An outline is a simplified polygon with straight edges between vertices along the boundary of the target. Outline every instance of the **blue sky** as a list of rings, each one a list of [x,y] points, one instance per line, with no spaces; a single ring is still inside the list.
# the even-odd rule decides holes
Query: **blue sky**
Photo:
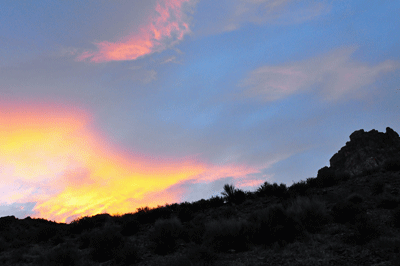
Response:
[[[38,216],[61,221],[102,212],[125,212],[142,204],[151,206],[179,201],[192,201],[220,194],[224,184],[231,183],[244,190],[253,191],[265,181],[287,184],[314,176],[345,143],[352,132],[359,129],[385,131],[386,126],[400,132],[399,108],[400,96],[400,33],[400,4],[395,1],[306,1],[284,0],[154,0],[150,1],[34,1],[4,1],[0,3],[0,100],[4,129],[24,147],[34,141],[27,137],[16,138],[15,117],[27,123],[37,115],[40,119],[35,130],[48,133],[65,125],[68,130],[84,123],[84,133],[76,134],[94,142],[74,149],[93,155],[90,160],[101,161],[105,158],[114,165],[124,160],[124,178],[116,168],[102,172],[78,154],[38,149],[35,154],[57,154],[62,162],[68,157],[68,163],[59,163],[48,172],[27,177],[23,173],[36,173],[33,165],[42,165],[35,158],[0,143],[1,178],[5,181],[0,199],[0,215]],[[64,180],[69,180],[73,171],[73,181],[88,189],[93,188],[92,208],[85,208],[76,203],[79,196],[65,195],[73,188]],[[112,185],[104,184],[105,179],[110,184],[121,182],[133,187],[130,196],[121,197]],[[106,204],[96,200],[104,189],[115,192]],[[47,126],[50,114],[60,118],[64,124]],[[149,172],[158,178],[160,186],[147,182]],[[143,159],[143,171],[136,171],[134,165]],[[69,197],[71,202],[63,206],[61,197]],[[187,163],[188,171],[177,167]],[[20,124],[22,131],[31,132]],[[165,168],[170,164],[177,168]],[[61,144],[66,137],[59,138]]]

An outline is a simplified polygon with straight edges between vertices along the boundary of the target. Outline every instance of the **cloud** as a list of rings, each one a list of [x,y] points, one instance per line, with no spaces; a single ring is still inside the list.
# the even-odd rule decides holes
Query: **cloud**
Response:
[[[189,18],[185,12],[189,5],[194,5],[195,1],[191,0],[159,0],[156,5],[154,14],[149,19],[148,23],[132,34],[123,38],[120,41],[114,42],[105,41],[94,44],[97,46],[97,51],[87,51],[78,56],[77,60],[81,61],[86,60],[97,63],[112,61],[129,60],[134,60],[139,57],[161,51],[171,47],[183,39],[186,34],[190,33],[189,22]]]
[[[364,87],[375,82],[380,75],[394,70],[398,67],[398,63],[391,60],[387,60],[376,65],[372,66],[365,63],[355,61],[351,57],[355,50],[354,48],[347,48],[335,50],[323,56],[279,66],[264,66],[252,71],[246,79],[241,82],[240,86],[245,88],[244,94],[248,97],[260,97],[266,101],[273,101],[287,97],[293,94],[309,91],[313,89],[317,89],[325,99],[332,101],[351,96],[360,96]]]
[[[2,129],[0,133],[0,178],[2,182],[0,189],[1,215],[13,215],[18,208],[18,215],[24,214],[64,222],[85,215],[93,215],[104,212],[112,214],[132,212],[142,206],[154,207],[161,204],[178,202],[184,191],[168,190],[171,186],[189,180],[199,183],[208,182],[228,176],[238,178],[259,172],[255,169],[244,165],[214,165],[200,161],[191,155],[181,158],[170,158],[139,154],[118,147],[109,142],[106,137],[94,128],[91,116],[88,112],[67,106],[41,103],[8,103],[0,104],[0,124]]]
[[[211,33],[217,33],[236,30],[249,23],[256,24],[288,24],[301,23],[315,18],[330,11],[330,5],[325,2],[327,1],[316,1],[280,0],[234,0],[230,1],[225,1],[212,8],[217,9],[214,14],[212,19],[209,19],[212,23],[205,22],[206,26],[201,29],[200,32]]]

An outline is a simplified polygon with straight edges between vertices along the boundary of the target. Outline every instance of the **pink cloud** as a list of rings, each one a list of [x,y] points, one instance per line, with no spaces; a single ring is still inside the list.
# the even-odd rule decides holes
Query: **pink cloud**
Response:
[[[355,49],[351,48],[339,49],[323,56],[279,66],[264,66],[252,71],[246,79],[242,81],[241,86],[246,88],[244,94],[248,97],[261,97],[266,101],[274,101],[288,96],[297,93],[318,89],[326,100],[335,100],[362,92],[362,88],[373,83],[378,79],[380,75],[394,70],[398,68],[398,63],[390,60],[385,61],[373,66],[353,60],[350,56],[354,53]]]
[[[155,8],[154,15],[149,18],[149,22],[144,26],[139,29],[139,31],[127,36],[116,42],[103,41],[95,44],[97,47],[97,51],[85,51],[76,58],[80,61],[88,60],[97,63],[112,61],[129,60],[134,60],[139,57],[164,50],[182,40],[184,36],[190,32],[188,18],[185,12],[185,4],[189,4],[195,2],[192,0],[159,0]]]

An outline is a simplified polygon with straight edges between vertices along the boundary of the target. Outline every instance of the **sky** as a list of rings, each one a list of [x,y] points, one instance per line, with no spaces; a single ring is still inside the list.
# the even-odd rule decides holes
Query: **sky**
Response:
[[[33,217],[68,223],[82,216],[109,213],[113,215],[134,212],[140,207],[195,201],[221,195],[224,184],[231,184],[245,191],[255,191],[264,181],[290,184],[315,176],[320,168],[329,165],[329,160],[349,139],[350,134],[358,129],[385,131],[387,126],[400,133],[400,15],[400,2],[375,0],[179,0],[113,1],[73,0],[9,1],[0,1],[0,216],[13,215],[18,218]]]

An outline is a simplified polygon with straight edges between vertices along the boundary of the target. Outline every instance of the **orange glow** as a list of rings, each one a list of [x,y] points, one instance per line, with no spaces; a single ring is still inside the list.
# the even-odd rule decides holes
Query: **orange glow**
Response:
[[[108,143],[100,133],[91,127],[91,117],[86,112],[57,105],[13,104],[5,105],[0,103],[0,177],[2,181],[0,203],[18,203],[36,202],[33,216],[64,222],[86,215],[93,215],[101,213],[119,214],[133,212],[138,208],[145,206],[154,207],[168,203],[179,202],[183,192],[179,185],[174,192],[168,192],[168,188],[187,180],[210,181],[229,176],[236,178],[258,171],[249,167],[235,166],[211,166],[191,158],[175,159],[158,158],[135,155],[119,149]]]
[[[128,60],[134,60],[141,56],[149,54],[163,50],[178,40],[182,40],[183,36],[190,32],[188,23],[185,20],[182,8],[183,3],[192,1],[190,0],[160,0],[155,9],[155,13],[154,17],[150,18],[150,22],[139,30],[139,32],[126,37],[116,43],[105,41],[99,43],[95,43],[99,51],[87,51],[83,53],[77,58],[79,61],[86,60],[97,63],[109,61]]]

